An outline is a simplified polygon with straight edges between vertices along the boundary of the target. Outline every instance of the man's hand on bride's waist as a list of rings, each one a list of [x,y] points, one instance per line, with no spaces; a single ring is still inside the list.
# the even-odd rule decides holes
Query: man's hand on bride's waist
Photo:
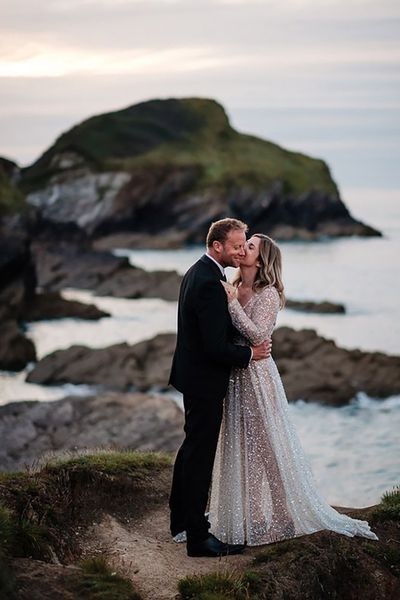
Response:
[[[255,361],[264,359],[268,358],[271,354],[272,344],[272,342],[270,338],[269,339],[259,345],[251,347],[252,351],[252,360],[256,360]]]

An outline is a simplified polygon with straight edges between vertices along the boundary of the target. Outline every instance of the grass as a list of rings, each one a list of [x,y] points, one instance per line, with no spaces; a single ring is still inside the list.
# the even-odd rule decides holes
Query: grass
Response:
[[[13,185],[1,166],[0,164],[0,217],[17,213],[22,213],[28,211],[28,206],[21,191],[17,187]]]
[[[119,575],[110,568],[105,558],[100,557],[83,560],[79,565],[81,569],[79,573],[73,577],[72,584],[73,591],[86,600],[142,600],[142,596],[135,591],[131,583]]]
[[[95,474],[113,477],[124,475],[128,475],[138,481],[155,470],[172,465],[172,457],[167,454],[154,452],[120,451],[100,451],[95,453],[83,453],[73,456],[66,455],[61,457],[52,458],[47,461],[44,468],[49,473],[64,471],[79,473],[86,473],[94,476]]]
[[[61,559],[75,553],[76,536],[70,534],[77,523],[84,523],[108,506],[112,508],[125,506],[124,498],[129,497],[129,506],[133,506],[140,493],[147,488],[147,484],[155,474],[171,464],[172,458],[168,454],[130,451],[125,452],[107,451],[100,451],[52,458],[32,472],[8,473],[0,474],[0,502],[2,506],[0,513],[0,529],[1,547],[14,556],[30,556],[47,560],[55,552]]]
[[[294,539],[293,541],[286,541],[273,544],[268,548],[260,552],[254,557],[253,562],[255,564],[260,564],[267,563],[299,548],[299,546]]]
[[[10,557],[30,557],[47,561],[57,556],[61,560],[71,561],[79,551],[75,527],[79,524],[91,523],[108,504],[114,508],[126,505],[127,498],[131,510],[137,500],[140,489],[146,489],[148,481],[157,473],[170,465],[173,459],[168,454],[130,451],[123,452],[103,451],[64,455],[50,459],[30,472],[0,473],[0,598],[14,598],[15,580],[9,565]],[[90,600],[141,600],[130,583],[111,571],[104,560],[97,558],[82,562],[80,574],[73,580],[74,590],[83,598]]]
[[[383,545],[379,545],[370,543],[366,543],[364,547],[365,551],[372,557],[380,562],[397,577],[400,577],[400,543],[396,540],[391,540]]]
[[[215,572],[203,575],[196,575],[185,577],[178,582],[178,588],[181,600],[245,600],[257,597],[252,594],[257,592],[259,585],[259,578],[257,574],[251,571],[247,571],[243,573],[237,573],[233,571],[227,571],[223,572]]]
[[[396,486],[392,490],[385,492],[381,499],[381,503],[376,507],[372,513],[372,518],[376,521],[393,521],[400,522],[400,486]]]

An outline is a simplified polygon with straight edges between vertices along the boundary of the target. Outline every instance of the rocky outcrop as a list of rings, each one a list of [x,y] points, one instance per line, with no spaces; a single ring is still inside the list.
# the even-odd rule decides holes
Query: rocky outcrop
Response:
[[[48,292],[46,293],[37,293],[31,301],[25,308],[24,313],[24,320],[29,321],[48,320],[66,318],[74,318],[90,320],[95,320],[110,316],[110,314],[97,308],[96,306],[75,301],[66,300],[57,292]]]
[[[281,375],[289,401],[300,399],[338,406],[347,403],[356,396],[357,392],[362,391],[373,397],[383,398],[400,393],[400,357],[386,355],[379,352],[363,352],[359,350],[347,350],[339,347],[331,340],[325,339],[312,330],[303,330],[297,331],[287,327],[280,327],[273,334],[273,355]]]
[[[314,313],[333,314],[337,313],[339,314],[343,314],[346,312],[344,304],[335,303],[328,301],[324,301],[318,302],[302,300],[303,301],[287,299],[286,302],[285,307],[289,309],[298,311],[303,312]]]
[[[98,247],[111,247],[122,234],[132,248],[141,238],[157,247],[180,243],[202,243],[211,221],[230,215],[245,220],[253,231],[262,231],[280,239],[310,239],[354,235],[380,235],[378,231],[354,219],[344,205],[326,164],[322,161],[289,151],[268,141],[238,133],[232,127],[222,106],[212,100],[189,98],[184,99],[152,100],[88,119],[65,133],[33,164],[22,171],[21,186],[26,193],[28,202],[37,208],[41,216],[40,231],[50,233],[55,229],[68,237],[80,233],[95,242]]]
[[[30,251],[29,240],[23,233],[10,233],[0,229],[0,369],[9,370],[20,370],[28,363],[36,359],[35,349],[32,341],[26,338],[19,324],[23,317],[25,307],[34,296],[36,284],[36,274]]]
[[[273,338],[273,356],[281,374],[289,401],[300,399],[334,405],[346,404],[362,391],[374,397],[381,398],[400,393],[400,357],[388,356],[378,352],[372,353],[340,348],[332,341],[319,336],[312,330],[296,331],[287,327],[281,327],[275,331]],[[163,334],[133,346],[120,344],[101,349],[92,349],[81,346],[74,346],[66,350],[57,351],[43,358],[30,373],[27,380],[34,383],[47,384],[80,383],[101,385],[127,391],[131,386],[144,390],[153,387],[166,388],[176,339],[174,334]]]
[[[49,384],[61,384],[70,382],[99,385],[108,388],[126,391],[132,387],[143,390],[153,387],[167,388],[171,361],[176,339],[175,334],[160,334],[153,338],[131,346],[125,343],[115,345],[101,349],[93,349],[83,346],[73,346],[66,350],[58,350],[43,358],[28,375],[27,381],[34,383]]]
[[[0,438],[2,442],[0,450],[0,471],[18,470],[35,461],[46,453],[89,448],[108,447],[123,449],[158,450],[176,451],[182,439],[183,414],[175,402],[167,396],[138,394],[110,394],[82,398],[78,397],[68,397],[61,400],[49,402],[15,402],[0,407]]]
[[[114,256],[107,252],[99,252],[87,250],[74,245],[67,244],[56,247],[39,244],[35,244],[34,251],[38,272],[38,282],[41,289],[48,291],[60,290],[67,287],[72,287],[92,290],[99,296],[109,296],[129,298],[155,297],[167,300],[177,300],[182,277],[176,271],[154,271],[148,272],[138,267],[131,266],[127,258]]]
[[[18,371],[24,368],[27,364],[36,360],[36,351],[33,342],[25,336],[15,320],[6,320],[0,322],[0,369],[8,371]]]

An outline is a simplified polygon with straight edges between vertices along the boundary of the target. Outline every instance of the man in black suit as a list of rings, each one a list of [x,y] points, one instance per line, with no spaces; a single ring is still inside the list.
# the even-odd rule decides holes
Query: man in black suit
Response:
[[[235,219],[223,219],[212,224],[207,236],[207,252],[188,270],[181,284],[178,308],[178,324],[177,343],[169,382],[183,394],[185,417],[185,438],[176,458],[170,499],[171,519],[171,532],[174,537],[185,529],[187,534],[187,552],[189,556],[216,556],[240,553],[245,546],[239,545],[233,546],[222,543],[208,532],[210,525],[205,515],[213,466],[222,418],[223,400],[227,390],[231,367],[246,368],[251,360],[260,360],[270,355],[270,343],[266,342],[256,347],[233,345],[235,331],[229,315],[226,297],[221,281],[226,280],[223,268],[229,266],[238,267],[245,254],[245,248],[247,225]]]

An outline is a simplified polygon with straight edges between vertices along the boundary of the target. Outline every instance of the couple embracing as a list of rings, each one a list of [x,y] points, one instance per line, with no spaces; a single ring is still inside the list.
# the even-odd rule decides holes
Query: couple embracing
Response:
[[[170,499],[171,533],[176,541],[186,541],[188,556],[217,556],[241,553],[247,544],[254,547],[326,529],[350,536],[358,535],[377,540],[368,523],[338,513],[320,495],[289,414],[287,400],[277,368],[271,356],[271,338],[278,312],[285,302],[280,249],[267,235],[255,234],[246,241],[247,226],[239,220],[226,218],[212,224],[207,235],[207,251],[187,272],[182,282],[179,299],[177,343],[169,382],[183,394],[185,418],[185,438],[176,458]],[[224,269],[229,266],[239,268],[233,284],[227,284]]]

